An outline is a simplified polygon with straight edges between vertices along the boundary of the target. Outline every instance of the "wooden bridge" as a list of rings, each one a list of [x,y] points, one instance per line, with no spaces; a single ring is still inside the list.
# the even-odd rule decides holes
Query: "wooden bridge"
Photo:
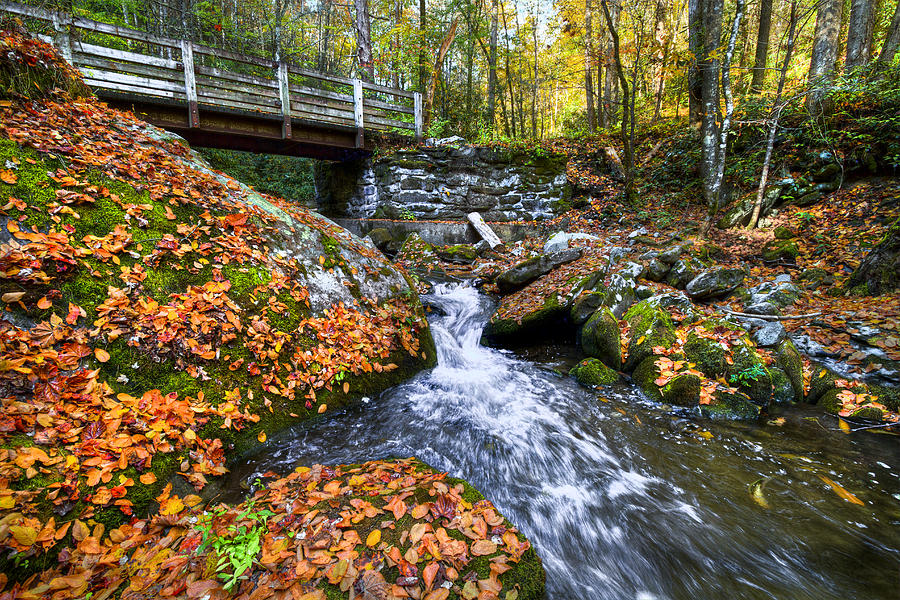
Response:
[[[370,150],[373,136],[422,136],[423,120],[421,94],[388,87],[360,80],[321,73],[289,64],[221,50],[188,41],[167,38],[49,10],[0,0],[0,12],[20,17],[27,27],[58,47],[65,58],[79,69],[88,85],[108,104],[133,110],[144,120],[179,134],[195,145],[327,159],[341,159]]]

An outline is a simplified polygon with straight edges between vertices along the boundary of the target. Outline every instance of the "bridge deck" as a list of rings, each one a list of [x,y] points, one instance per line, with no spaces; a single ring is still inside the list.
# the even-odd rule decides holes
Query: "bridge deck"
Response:
[[[0,12],[16,15],[58,47],[65,58],[75,65],[98,96],[114,105],[133,109],[146,120],[177,133],[198,145],[322,158],[339,159],[365,150],[373,134],[422,137],[422,95],[365,81],[321,73],[289,64],[226,51],[183,40],[172,39],[18,3],[0,0]]]

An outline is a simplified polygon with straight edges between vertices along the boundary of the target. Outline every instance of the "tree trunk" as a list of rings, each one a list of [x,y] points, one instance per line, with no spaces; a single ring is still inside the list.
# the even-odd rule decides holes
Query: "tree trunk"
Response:
[[[584,73],[587,119],[588,131],[592,133],[596,128],[596,118],[594,104],[593,69],[593,41],[591,0],[585,0],[585,11],[584,15],[585,23],[585,59]]]
[[[892,19],[880,54],[877,61],[881,67],[891,64],[897,51],[900,46],[900,0],[898,0],[896,8]]]
[[[625,183],[625,199],[630,202],[634,199],[634,158],[633,147],[628,124],[630,111],[629,88],[621,60],[619,35],[611,14],[606,0],[600,0],[609,34],[612,40],[613,50],[612,54],[615,61],[615,71],[618,75],[622,93],[622,117],[620,133],[622,140],[625,157],[623,167]]]
[[[371,33],[368,0],[354,0],[354,4],[356,15],[355,21],[357,42],[357,56],[362,77],[370,81],[374,81],[374,65],[372,51]]]
[[[808,79],[809,90],[806,101],[808,111],[812,114],[819,114],[825,109],[823,102],[834,76],[838,52],[839,37],[843,7],[843,0],[821,0],[818,9]]]
[[[710,197],[714,198],[713,203],[708,206],[707,216],[702,229],[702,235],[707,235],[717,213],[721,200],[721,194],[727,155],[727,144],[731,121],[734,110],[734,105],[731,81],[731,66],[740,29],[744,8],[744,0],[736,0],[735,14],[728,44],[721,69],[721,85],[725,100],[726,111],[720,127],[716,159],[715,172],[711,180],[712,190]]]
[[[688,0],[688,45],[690,57],[687,78],[687,88],[689,100],[689,123],[694,124],[701,122],[702,111],[702,82],[700,66],[703,54],[703,37],[705,0]]]
[[[769,41],[771,29],[772,5],[772,0],[761,0],[760,8],[759,25],[751,85],[750,90],[750,94],[757,94],[761,92],[763,88],[765,80]]]
[[[697,65],[700,72],[702,97],[701,128],[701,171],[705,201],[709,211],[713,211],[718,201],[718,191],[715,185],[719,132],[718,126],[720,101],[719,84],[720,63],[716,53],[721,36],[722,20],[724,0],[703,0],[704,21],[701,59]]]
[[[605,53],[606,60],[603,105],[605,126],[611,127],[615,124],[616,114],[615,106],[616,102],[615,99],[617,88],[617,81],[621,80],[622,74],[617,72],[614,45],[611,32],[607,31],[607,41]],[[610,12],[610,19],[612,23],[612,28],[615,29],[618,25],[620,9],[620,5],[616,0],[612,0],[611,4],[607,3],[605,7],[605,12]],[[609,29],[609,19],[607,22],[607,29]]]
[[[764,162],[753,210],[747,229],[757,227],[767,183],[776,133],[781,112],[784,108],[781,100],[786,78],[798,32],[797,27],[797,0],[792,0],[788,35],[784,60],[780,72],[778,85],[770,116],[770,123]]]
[[[871,59],[872,41],[874,28],[875,6],[874,0],[851,0],[851,9],[848,27],[845,66],[845,73],[855,68],[863,66],[869,63]]]
[[[394,7],[394,28],[397,30],[394,36],[393,43],[394,54],[392,68],[392,83],[394,88],[400,88],[400,77],[401,61],[400,63],[401,53],[400,51],[401,45],[399,29],[402,21],[402,9],[401,0],[395,0]]]
[[[498,32],[498,0],[492,0],[491,5],[491,12],[490,39],[488,63],[489,63],[488,92],[486,115],[486,123],[490,131],[493,131],[494,125],[496,99],[497,79],[497,54]]]
[[[419,91],[424,94],[426,91],[426,86],[428,63],[428,59],[426,51],[427,42],[426,23],[426,0],[419,0],[419,30],[420,38],[419,73]]]
[[[434,65],[431,80],[426,97],[424,111],[426,129],[431,120],[435,90],[437,85],[444,59],[449,48],[455,38],[458,24],[458,19],[454,19],[439,49]]]
[[[845,287],[849,289],[862,285],[866,285],[866,292],[871,295],[886,294],[900,287],[900,219],[894,221],[884,239],[875,246],[863,260],[859,266],[851,275]]]

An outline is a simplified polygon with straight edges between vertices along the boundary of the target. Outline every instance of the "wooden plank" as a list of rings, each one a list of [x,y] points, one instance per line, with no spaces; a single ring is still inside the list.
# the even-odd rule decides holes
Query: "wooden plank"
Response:
[[[357,131],[356,140],[356,147],[361,149],[364,145],[364,123],[363,100],[363,90],[362,81],[358,79],[353,79],[354,105],[354,120]]]
[[[244,95],[250,95],[262,98],[271,99],[278,103],[280,96],[276,91],[269,89],[264,89],[257,87],[250,87],[232,82],[217,80],[212,80],[205,78],[199,78],[197,81],[198,89],[202,88],[208,93],[226,92]]]
[[[371,123],[381,125],[388,127],[395,127],[415,131],[415,123],[404,122],[392,119],[374,116],[369,116],[366,121],[367,125]]]
[[[293,118],[302,120],[308,123],[319,123],[335,125],[348,128],[349,129],[354,129],[354,125],[352,119],[343,119],[335,117],[323,115],[317,112],[308,112],[298,111],[294,110],[292,114]]]
[[[355,125],[355,113],[351,110],[342,110],[324,107],[320,105],[300,102],[292,99],[292,112],[302,111],[309,114],[316,115],[320,114],[324,116],[328,116],[342,119],[351,125]]]
[[[209,89],[201,87],[197,90],[199,96],[209,101],[215,101],[216,99],[229,100],[255,106],[266,109],[267,112],[278,110],[280,106],[280,101],[276,98],[268,98],[256,95],[217,89]]]
[[[352,85],[354,80],[346,77],[322,73],[308,69],[291,65],[289,68],[289,72],[295,74],[316,79],[347,85]]]
[[[175,48],[180,48],[180,40],[156,36],[124,27],[111,25],[95,21],[81,17],[74,17],[72,23],[75,28],[106,34],[121,38],[144,42],[166,47]]]
[[[195,65],[195,72],[213,79],[223,79],[245,84],[274,89],[278,89],[278,81],[231,72],[221,69],[200,65]]]
[[[251,112],[259,114],[272,115],[277,115],[281,113],[277,106],[268,106],[256,104],[248,102],[244,102],[211,97],[202,93],[198,95],[199,103],[213,107],[220,107],[237,109]]]
[[[199,128],[200,124],[197,90],[194,70],[193,45],[190,41],[182,40],[181,45],[182,60],[184,75],[184,84],[188,106],[188,120],[190,128]]]
[[[79,70],[84,76],[95,80],[121,84],[175,92],[185,92],[184,86],[170,81],[127,74],[86,67],[80,67]]]
[[[363,104],[367,107],[371,107],[378,108],[390,111],[413,115],[415,114],[414,107],[410,107],[402,105],[370,99],[365,99]]]
[[[76,54],[92,55],[114,60],[130,62],[136,64],[149,65],[162,68],[176,70],[182,70],[182,65],[180,62],[163,58],[132,52],[110,48],[82,42],[76,42],[75,49]]]
[[[148,77],[172,81],[180,84],[184,83],[183,73],[180,69],[176,71],[174,70],[160,69],[156,67],[117,62],[80,54],[76,53],[74,57],[76,66],[81,67],[89,67],[121,73]]]
[[[363,87],[369,90],[392,94],[396,96],[408,98],[413,98],[414,92],[408,92],[400,89],[388,87],[368,82],[363,82]]]
[[[352,104],[353,100],[353,96],[350,94],[346,94],[302,86],[292,84],[290,87],[291,92],[293,93],[340,101],[345,103]]]
[[[56,12],[36,7],[29,6],[13,2],[3,2],[0,6],[3,11],[21,16],[43,20],[51,23]]]
[[[95,80],[85,75],[85,83],[92,88],[131,93],[139,95],[174,99],[183,101],[185,98],[183,91],[175,92],[164,90],[120,83],[114,83],[104,80]]]
[[[225,50],[213,48],[198,44],[194,44],[194,50],[196,53],[247,64],[264,67],[273,70],[278,67],[274,61],[251,56],[243,55]]]
[[[419,92],[415,92],[414,97],[414,112],[415,134],[416,138],[420,143],[423,139],[423,124],[422,94]]]

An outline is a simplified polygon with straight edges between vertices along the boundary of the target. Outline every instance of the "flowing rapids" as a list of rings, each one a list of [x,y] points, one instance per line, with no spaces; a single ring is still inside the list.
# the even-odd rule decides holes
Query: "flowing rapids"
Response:
[[[786,409],[784,426],[699,423],[713,434],[710,438],[664,408],[650,403],[629,383],[592,393],[534,360],[479,345],[482,328],[491,313],[491,302],[470,286],[438,284],[423,300],[434,309],[431,321],[439,355],[437,367],[369,401],[285,433],[232,474],[244,483],[269,470],[284,472],[298,464],[359,462],[376,458],[414,456],[471,482],[529,537],[545,562],[548,599],[802,599],[897,598],[900,586],[900,448],[897,437],[867,433],[843,434],[832,419],[812,410]],[[841,498],[820,476],[836,481],[866,504],[860,507]]]

